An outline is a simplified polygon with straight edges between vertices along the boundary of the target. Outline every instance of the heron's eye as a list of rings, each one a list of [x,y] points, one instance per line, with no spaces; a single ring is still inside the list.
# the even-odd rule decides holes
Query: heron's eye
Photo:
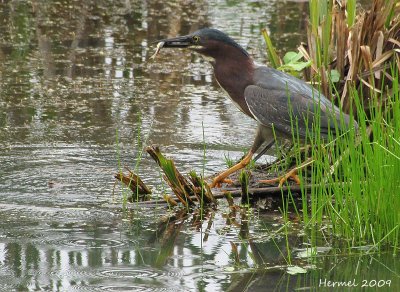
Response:
[[[196,44],[199,40],[199,37],[198,36],[194,36],[193,39],[193,40]]]

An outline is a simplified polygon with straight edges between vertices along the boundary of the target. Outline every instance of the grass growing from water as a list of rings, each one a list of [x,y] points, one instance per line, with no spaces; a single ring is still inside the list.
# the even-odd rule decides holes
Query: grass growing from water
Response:
[[[372,98],[369,105],[363,104],[363,98],[354,88],[350,89],[359,123],[358,136],[352,126],[348,132],[324,146],[324,150],[320,151],[319,139],[314,139],[310,136],[311,141],[315,146],[312,155],[314,161],[309,170],[312,184],[319,183],[320,187],[312,188],[310,200],[309,195],[303,191],[303,221],[306,227],[310,227],[311,235],[311,244],[316,243],[316,226],[324,226],[329,228],[329,233],[345,239],[349,247],[371,245],[371,249],[391,246],[394,254],[399,250],[400,202],[400,182],[399,178],[400,168],[400,100],[398,82],[398,72],[393,65],[391,72],[393,80],[393,90],[387,93],[386,106],[382,107],[384,87],[381,94],[371,93]],[[367,105],[371,109],[369,117],[364,111]]]
[[[118,167],[122,193],[123,202],[123,206],[127,206],[126,205],[129,198],[133,198],[137,203],[137,209],[138,207],[138,203],[140,200],[141,193],[140,188],[141,181],[139,175],[140,162],[151,131],[152,125],[151,123],[150,127],[148,133],[147,133],[143,142],[141,140],[141,129],[142,123],[141,116],[141,112],[139,112],[138,121],[136,140],[137,150],[137,156],[134,170],[132,172],[128,169],[131,173],[128,179],[128,177],[123,174],[121,161],[120,158],[119,144],[118,129],[116,129],[116,143],[118,163]],[[130,180],[125,184],[123,181],[124,175],[126,180]],[[136,186],[136,190],[132,189],[132,186]],[[130,189],[135,192],[132,194],[130,193]],[[147,187],[145,189],[149,190]]]
[[[400,109],[398,78],[400,63],[396,41],[400,33],[399,19],[400,15],[395,13],[395,0],[374,0],[370,11],[363,11],[356,15],[355,0],[347,1],[342,5],[335,1],[311,0],[310,5],[310,23],[308,31],[308,47],[299,46],[299,50],[307,61],[312,61],[312,65],[305,70],[305,78],[318,80],[320,85],[319,91],[339,104],[347,112],[355,112],[359,126],[358,136],[353,128],[334,140],[331,136],[325,146],[319,138],[319,124],[309,131],[308,138],[313,146],[311,153],[302,157],[299,147],[295,148],[297,165],[309,157],[313,162],[300,173],[302,186],[303,212],[303,223],[310,232],[311,244],[316,245],[317,227],[324,226],[324,230],[347,241],[348,246],[372,245],[371,249],[390,245],[395,253],[399,250],[400,198]],[[271,64],[278,69],[281,63],[266,32],[263,31]],[[311,189],[311,194],[306,191],[307,177],[311,177],[309,183],[320,185]],[[390,61],[394,64],[388,74],[384,69]],[[299,137],[294,137],[295,145],[299,145]],[[296,130],[296,121],[292,121],[292,128]]]

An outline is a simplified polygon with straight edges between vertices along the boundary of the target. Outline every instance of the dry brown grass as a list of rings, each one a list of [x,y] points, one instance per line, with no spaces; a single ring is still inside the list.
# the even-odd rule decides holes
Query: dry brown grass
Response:
[[[299,49],[307,60],[314,60],[312,66],[306,68],[306,79],[311,80],[320,80],[322,92],[328,97],[336,99],[335,103],[340,104],[345,112],[349,112],[351,104],[349,87],[353,86],[362,94],[367,113],[369,111],[368,102],[372,94],[379,93],[381,105],[385,103],[387,93],[391,94],[393,80],[390,75],[390,64],[395,64],[395,70],[400,70],[400,60],[399,56],[400,48],[400,5],[394,0],[374,0],[370,10],[359,12],[352,26],[348,27],[346,13],[346,3],[341,4],[342,1],[333,1],[328,11],[331,19],[320,17],[318,28],[312,27],[311,22],[308,31],[308,45],[301,45]],[[340,81],[334,85],[339,95],[332,94],[332,89],[326,73],[334,69],[340,73]],[[323,38],[323,34],[326,29],[331,32],[330,37]],[[383,87],[385,92],[380,93]]]

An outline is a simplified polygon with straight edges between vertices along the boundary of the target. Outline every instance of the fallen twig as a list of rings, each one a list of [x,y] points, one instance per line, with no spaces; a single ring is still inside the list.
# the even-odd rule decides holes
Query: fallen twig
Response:
[[[123,167],[129,172],[129,176],[121,172],[114,172],[114,177],[119,181],[120,181],[130,188],[134,193],[137,193],[141,195],[147,194],[151,194],[151,190],[144,184],[142,180],[127,167]]]

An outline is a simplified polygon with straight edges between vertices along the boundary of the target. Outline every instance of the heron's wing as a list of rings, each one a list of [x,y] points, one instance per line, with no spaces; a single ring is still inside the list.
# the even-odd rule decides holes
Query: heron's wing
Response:
[[[295,130],[297,125],[300,137],[306,137],[307,128],[311,131],[312,124],[316,118],[318,111],[320,118],[320,131],[322,137],[327,137],[329,128],[333,136],[335,133],[335,125],[332,119],[336,119],[340,123],[340,114],[335,112],[332,116],[333,110],[327,108],[325,104],[314,102],[313,98],[297,92],[292,92],[279,88],[267,89],[257,85],[248,85],[245,90],[245,99],[250,111],[259,122],[265,126],[269,126],[273,125],[276,130],[290,135],[292,132],[292,120]],[[289,105],[289,98],[290,100],[290,108]]]

